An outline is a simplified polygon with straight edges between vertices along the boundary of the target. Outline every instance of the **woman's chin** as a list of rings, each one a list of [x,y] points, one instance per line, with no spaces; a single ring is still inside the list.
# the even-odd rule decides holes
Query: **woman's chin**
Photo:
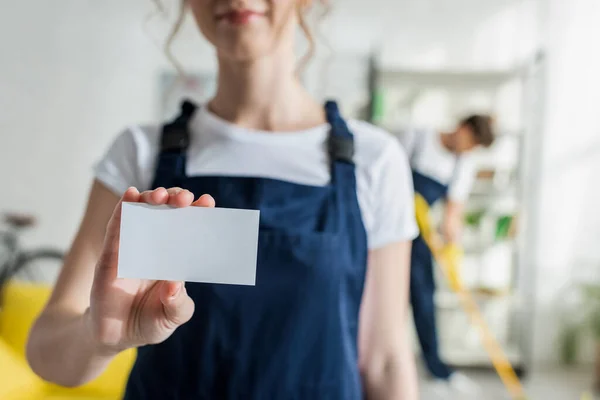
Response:
[[[222,59],[234,62],[248,62],[262,58],[269,54],[272,49],[271,46],[265,46],[250,40],[237,40],[233,42],[229,42],[227,46],[219,46],[218,49],[219,58]]]

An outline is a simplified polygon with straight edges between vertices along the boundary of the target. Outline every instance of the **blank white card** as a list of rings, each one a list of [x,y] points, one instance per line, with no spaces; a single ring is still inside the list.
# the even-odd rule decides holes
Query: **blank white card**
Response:
[[[118,278],[129,278],[248,285],[255,285],[259,219],[259,211],[217,208],[190,207],[178,208],[167,206],[153,206],[141,203],[124,203],[122,210],[118,271]]]

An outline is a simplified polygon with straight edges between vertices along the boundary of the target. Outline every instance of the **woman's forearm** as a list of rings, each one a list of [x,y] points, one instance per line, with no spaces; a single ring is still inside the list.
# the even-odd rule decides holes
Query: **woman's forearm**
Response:
[[[363,373],[363,380],[365,387],[368,400],[417,400],[419,397],[417,371],[414,356],[411,350],[408,340],[404,340],[403,348],[398,350],[395,354],[391,354],[386,357],[372,363]]]
[[[406,241],[394,243],[370,252],[369,262],[359,321],[359,363],[368,400],[416,400],[418,396],[418,386],[415,362],[406,326],[406,317],[410,277],[410,256],[411,242]]]
[[[419,396],[418,377],[414,354],[411,348],[408,338],[403,341],[403,347],[400,358],[398,377],[401,386],[399,389],[399,395],[398,399],[407,400],[418,400]]]
[[[27,359],[33,371],[45,380],[64,386],[72,387],[84,384],[101,374],[116,354],[102,350],[94,341],[89,328],[87,313],[81,314],[67,315],[63,312],[54,312],[50,310],[46,310],[33,326],[27,346]]]

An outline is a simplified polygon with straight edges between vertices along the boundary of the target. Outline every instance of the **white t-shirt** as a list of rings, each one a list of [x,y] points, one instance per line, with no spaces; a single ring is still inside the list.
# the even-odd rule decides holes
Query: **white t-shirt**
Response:
[[[469,154],[461,154],[459,158],[452,152],[443,146],[438,132],[431,130],[411,130],[404,131],[400,136],[400,140],[406,152],[409,156],[410,165],[413,170],[442,184],[448,186],[448,199],[457,202],[462,202],[466,201],[470,193],[475,177],[475,165],[472,158]]]
[[[187,158],[186,172],[188,176],[212,175],[265,177],[309,185],[326,185],[330,180],[330,162],[326,147],[330,126],[326,124],[304,131],[277,133],[246,129],[224,121],[203,107],[199,107],[190,123],[192,136]],[[357,197],[368,236],[369,249],[378,248],[394,242],[412,240],[418,233],[414,216],[413,187],[409,164],[404,151],[396,140],[386,132],[365,122],[352,120],[347,123],[355,138],[355,156],[357,187]],[[118,136],[95,168],[95,177],[119,196],[132,186],[142,190],[150,189],[154,176],[160,141],[160,126],[131,126]]]

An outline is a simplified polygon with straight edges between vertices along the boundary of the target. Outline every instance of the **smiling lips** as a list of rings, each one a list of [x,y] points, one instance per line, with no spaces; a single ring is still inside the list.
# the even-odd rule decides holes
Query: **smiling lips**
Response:
[[[236,25],[243,25],[248,23],[256,18],[264,15],[263,13],[257,12],[250,10],[232,10],[218,16],[217,18],[219,21],[223,20],[228,22],[229,24]]]

